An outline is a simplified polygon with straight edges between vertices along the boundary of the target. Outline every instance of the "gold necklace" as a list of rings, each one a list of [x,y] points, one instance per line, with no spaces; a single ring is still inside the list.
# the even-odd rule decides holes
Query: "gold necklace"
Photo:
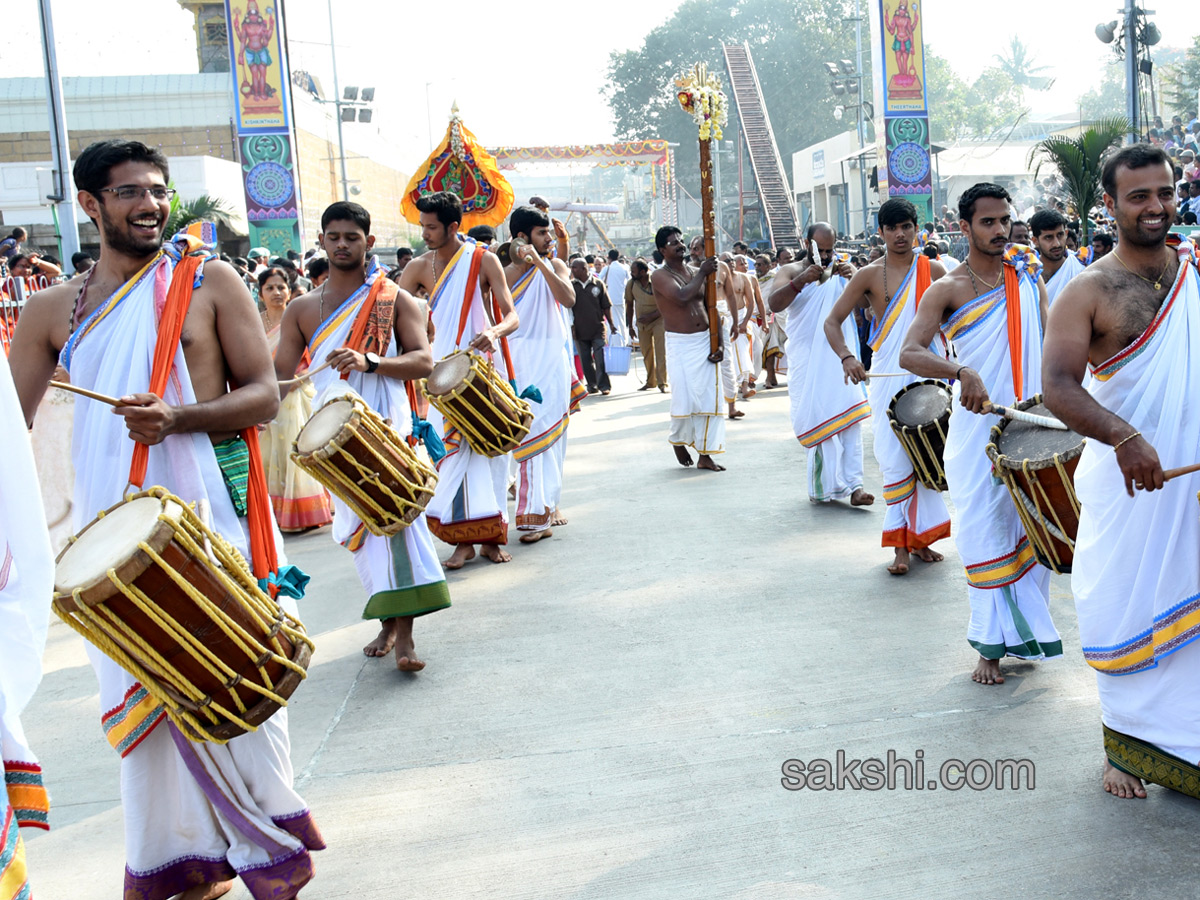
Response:
[[[1000,276],[998,278],[995,283],[990,283],[980,274],[978,275],[979,281],[983,282],[990,290],[995,289],[1003,279],[1003,268],[1001,268]],[[977,275],[969,264],[966,264],[968,271],[971,276],[973,285],[974,285],[976,275]],[[978,295],[978,290],[976,287],[976,292]]]
[[[1171,260],[1169,257],[1162,271],[1156,279],[1150,279],[1131,269],[1120,257],[1114,248],[1112,254],[1126,270],[1153,286],[1154,290],[1158,291],[1162,289],[1162,281],[1170,265]]]

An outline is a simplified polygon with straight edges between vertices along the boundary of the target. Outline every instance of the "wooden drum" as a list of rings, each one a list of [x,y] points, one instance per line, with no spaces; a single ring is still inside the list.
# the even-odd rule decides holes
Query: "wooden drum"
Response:
[[[223,743],[258,726],[284,705],[304,677],[314,647],[301,624],[261,590],[238,550],[208,528],[191,508],[161,487],[132,496],[102,513],[71,541],[57,559],[53,608],[64,621],[137,679],[164,708],[169,718],[192,740]]]
[[[526,437],[532,424],[533,416],[528,403],[517,397],[510,384],[505,381],[484,356],[461,350],[451,354],[436,364],[425,385],[424,390],[432,405],[440,411],[448,422],[461,433],[473,451],[487,457],[500,456],[516,448]]]
[[[1073,486],[1073,475],[1086,440],[1076,432],[1053,429],[1015,420],[1003,420],[991,428],[991,443],[985,448],[995,473],[1006,484],[1039,562],[1056,573],[1070,573],[1079,521],[1080,505]],[[1044,416],[1053,415],[1043,406],[1041,394],[1014,405],[1014,409]]]
[[[366,528],[374,535],[393,535],[408,527],[425,510],[437,484],[437,473],[414,452],[397,432],[354,393],[331,401],[315,412],[298,434],[293,446],[292,460],[346,504],[363,522]]]
[[[952,409],[952,395],[947,384],[936,380],[924,380],[908,385],[897,393],[889,405],[887,415],[892,428],[913,465],[917,478],[929,489],[941,492],[947,489],[943,460],[949,419]]]

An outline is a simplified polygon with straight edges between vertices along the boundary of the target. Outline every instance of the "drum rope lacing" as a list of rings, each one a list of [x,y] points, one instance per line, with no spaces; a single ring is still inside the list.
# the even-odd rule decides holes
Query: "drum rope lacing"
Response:
[[[236,712],[202,692],[160,653],[102,603],[88,607],[80,597],[83,587],[71,592],[77,608],[68,613],[55,601],[56,612],[67,624],[138,679],[147,692],[162,705],[168,717],[190,736],[219,743],[227,742],[208,733],[207,726],[220,723],[222,716],[246,731],[258,730],[242,718],[248,708],[234,689],[241,685],[284,707],[287,700],[276,693],[266,667],[271,661],[305,678],[307,670],[285,657],[277,635],[281,633],[293,643],[315,646],[300,625],[259,588],[240,553],[222,537],[206,527],[189,505],[157,486],[142,494],[178,504],[182,511],[178,523],[162,512],[157,519],[173,529],[173,540],[195,559],[210,559],[202,543],[210,544],[219,567],[210,570],[229,596],[240,598],[261,625],[268,625],[269,650],[173,568],[143,540],[136,545],[254,663],[266,687],[244,679],[199,639],[168,618],[151,598],[134,585],[125,585],[110,567],[106,577],[147,618],[169,636],[213,677],[222,678]],[[148,658],[157,671],[153,674],[103,629],[106,623]],[[204,713],[203,720],[179,704],[181,700],[192,702]]]
[[[479,363],[478,354],[469,354],[471,367],[465,380],[451,391],[438,395],[431,394],[425,385],[423,392],[433,406],[438,409],[449,422],[463,434],[472,450],[488,457],[499,456],[515,448],[528,433],[532,416],[528,402],[518,398],[509,383],[495,375],[495,370],[489,358],[487,376]],[[497,434],[486,434],[477,427],[474,420],[463,414],[453,402],[465,396],[469,392],[479,398],[484,411],[493,413],[499,421],[508,425],[507,429]],[[471,376],[478,372],[487,387],[500,393],[510,405],[511,409],[503,409],[497,404],[491,391],[483,392]],[[476,406],[466,404],[470,412],[477,413]],[[513,411],[522,417],[520,421],[513,421]]]
[[[365,432],[384,444],[402,448],[401,453],[408,449],[402,438],[358,398],[352,396],[342,399],[349,399],[359,417],[358,422],[348,422],[334,440],[343,439],[335,448],[334,442],[308,456],[295,452],[290,456],[295,462],[349,506],[373,535],[386,536],[399,529],[383,530],[386,522],[408,525],[424,510],[437,482],[436,472],[415,453],[408,451],[406,460],[421,478],[419,482],[412,479],[407,472],[397,467],[389,460],[376,457],[376,462],[384,468],[384,472],[373,470],[363,464],[345,449],[345,440],[342,435],[350,424],[362,427]],[[368,482],[388,497],[402,513],[398,515],[382,507],[361,486]],[[345,471],[327,462],[328,458],[335,455],[346,462],[360,477],[356,480]],[[407,496],[395,493],[381,477],[385,475],[409,491]]]

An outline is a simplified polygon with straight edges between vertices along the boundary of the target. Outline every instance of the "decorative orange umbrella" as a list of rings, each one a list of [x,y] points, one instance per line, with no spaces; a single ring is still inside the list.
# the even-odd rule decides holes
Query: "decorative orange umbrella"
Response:
[[[463,206],[462,232],[480,224],[495,226],[504,222],[514,203],[514,189],[499,170],[496,160],[463,124],[456,103],[452,108],[450,121],[445,135],[437,148],[419,167],[406,187],[402,200],[402,212],[408,222],[420,224],[416,202],[421,196],[438,191],[448,191],[460,196]]]

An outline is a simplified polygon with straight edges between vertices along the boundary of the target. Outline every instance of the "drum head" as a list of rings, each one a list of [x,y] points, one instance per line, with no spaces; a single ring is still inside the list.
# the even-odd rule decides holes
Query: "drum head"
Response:
[[[1069,459],[1081,452],[1084,441],[1083,437],[1074,431],[1063,431],[1014,420],[1005,420],[996,443],[1000,454],[1013,460],[1049,461],[1056,454]],[[1034,404],[1019,404],[1017,408],[1035,415],[1054,417],[1042,402]]]
[[[325,447],[335,438],[350,419],[355,407],[350,400],[340,399],[328,403],[311,416],[296,438],[296,451],[302,454],[310,454]]]
[[[944,384],[935,382],[919,382],[909,386],[897,394],[891,404],[895,420],[901,425],[912,426],[926,425],[937,421],[950,412],[952,401],[952,396]]]
[[[109,568],[118,568],[132,557],[141,542],[148,542],[157,550],[163,549],[151,539],[160,524],[158,519],[161,512],[174,522],[178,522],[182,514],[181,506],[173,502],[164,502],[155,497],[148,496],[135,499],[121,505],[94,522],[71,544],[65,549],[57,561],[55,573],[55,589],[60,593],[70,595],[75,589],[89,587],[104,578]]]
[[[457,352],[436,363],[426,382],[426,391],[433,396],[439,396],[451,393],[465,382],[471,367],[471,357],[469,353]]]

